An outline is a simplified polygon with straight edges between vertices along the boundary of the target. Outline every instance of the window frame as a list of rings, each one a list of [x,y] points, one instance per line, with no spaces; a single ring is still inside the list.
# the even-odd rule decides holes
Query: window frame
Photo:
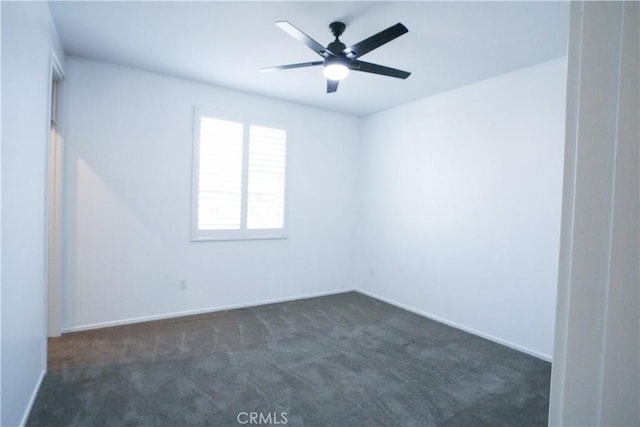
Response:
[[[193,133],[192,178],[191,211],[191,242],[219,241],[259,240],[288,239],[287,226],[288,196],[289,154],[290,132],[289,127],[278,121],[204,107],[194,107]],[[202,230],[198,228],[199,188],[200,144],[200,122],[203,117],[242,123],[243,129],[242,163],[241,186],[241,222],[240,229],[228,230]],[[261,126],[280,129],[286,131],[283,213],[283,227],[275,229],[247,229],[248,201],[250,126]]]

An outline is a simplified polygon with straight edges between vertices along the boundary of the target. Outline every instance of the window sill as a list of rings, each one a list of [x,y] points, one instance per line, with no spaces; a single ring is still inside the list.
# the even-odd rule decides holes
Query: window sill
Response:
[[[288,235],[275,235],[271,236],[200,236],[191,238],[191,242],[197,243],[200,242],[233,241],[246,241],[269,240],[284,240],[288,239]]]

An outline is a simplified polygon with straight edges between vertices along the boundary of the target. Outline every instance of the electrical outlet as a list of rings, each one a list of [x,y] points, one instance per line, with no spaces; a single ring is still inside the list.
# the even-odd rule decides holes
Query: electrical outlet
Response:
[[[186,279],[180,279],[179,282],[179,289],[184,290],[188,289],[187,288],[187,283]]]

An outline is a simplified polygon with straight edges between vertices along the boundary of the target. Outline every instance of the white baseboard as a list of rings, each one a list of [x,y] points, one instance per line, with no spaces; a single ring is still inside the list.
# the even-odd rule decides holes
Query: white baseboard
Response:
[[[34,404],[43,381],[46,374],[46,369],[41,371],[39,378],[33,391],[30,398],[22,418],[19,425],[21,427],[25,426]]]
[[[250,302],[198,309],[167,313],[155,315],[137,317],[97,323],[61,328],[62,333],[69,333],[131,324],[194,315],[210,313],[227,310],[252,307],[256,306],[312,298],[356,291],[356,289],[350,288],[342,289],[315,293],[298,295]]]
[[[420,310],[405,304],[399,302],[362,289],[351,288],[343,289],[264,300],[255,301],[247,303],[235,304],[191,310],[117,320],[90,324],[80,325],[72,327],[62,328],[62,333],[68,333],[145,322],[194,315],[210,313],[227,310],[252,307],[256,306],[325,296],[338,294],[355,291],[438,322],[506,346],[538,358],[550,362],[552,361],[552,357],[477,330]]]
[[[362,289],[356,289],[356,292],[360,293],[414,313],[419,315],[469,333],[500,344],[530,355],[548,362],[552,362],[552,356],[547,355],[502,339],[480,331],[428,313],[407,305]]]

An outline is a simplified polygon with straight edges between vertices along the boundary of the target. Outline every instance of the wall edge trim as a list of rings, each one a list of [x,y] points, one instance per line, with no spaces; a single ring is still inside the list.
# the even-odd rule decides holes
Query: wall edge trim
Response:
[[[22,418],[19,425],[21,427],[25,426],[28,419],[40,389],[45,376],[47,372],[46,369],[42,369],[40,374],[30,398],[26,407]]]
[[[328,291],[304,294],[284,297],[259,300],[245,303],[233,304],[181,311],[172,312],[154,315],[129,318],[118,320],[87,324],[70,327],[65,327],[61,329],[62,334],[124,325],[189,316],[236,309],[246,308],[270,304],[293,301],[325,296],[334,295],[356,291],[356,288],[342,288]]]
[[[399,302],[389,298],[383,297],[375,293],[358,288],[355,291],[386,303],[393,305],[397,307],[438,322],[491,341],[521,352],[545,361],[552,363],[552,356],[544,354],[528,348],[494,336],[440,317]]]

